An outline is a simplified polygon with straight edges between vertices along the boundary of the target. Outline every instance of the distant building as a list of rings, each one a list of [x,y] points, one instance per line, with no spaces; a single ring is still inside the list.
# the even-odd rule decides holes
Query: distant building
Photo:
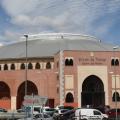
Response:
[[[60,104],[76,106],[82,107],[83,106],[90,105],[94,107],[101,105],[109,105],[114,108],[117,100],[117,106],[120,106],[120,48],[116,49],[112,49],[115,46],[102,42],[94,37],[85,35],[73,34],[60,34],[51,34],[41,35],[31,38],[30,39],[28,35],[27,54],[27,68],[28,66],[27,75],[27,95],[34,95],[47,96],[48,100],[47,105],[53,107]],[[21,107],[22,105],[25,93],[26,69],[26,41],[20,42],[0,47],[0,106],[9,109],[16,109]]]

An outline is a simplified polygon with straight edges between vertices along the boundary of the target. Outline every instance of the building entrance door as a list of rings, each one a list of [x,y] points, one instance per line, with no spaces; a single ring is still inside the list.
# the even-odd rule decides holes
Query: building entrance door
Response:
[[[98,77],[94,75],[90,75],[92,76],[88,76],[84,81],[82,85],[81,101],[83,103],[80,105],[84,106],[89,105],[93,107],[95,107],[104,106],[105,104],[105,99],[104,86],[102,80]]]

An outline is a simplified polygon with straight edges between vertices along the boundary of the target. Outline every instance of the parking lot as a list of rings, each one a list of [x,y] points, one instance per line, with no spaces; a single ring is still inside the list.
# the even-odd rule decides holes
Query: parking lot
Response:
[[[116,111],[114,109],[110,109],[110,111],[110,112],[106,113],[107,114],[101,112],[101,111],[97,109],[87,108],[75,108],[75,109],[67,107],[65,109],[62,105],[62,107],[58,107],[54,108],[44,107],[42,112],[41,113],[33,112],[32,111],[32,115],[30,111],[29,113],[24,111],[10,111],[0,112],[0,120],[120,120],[120,118],[119,109],[117,115],[117,117],[115,113],[111,112],[112,111]]]

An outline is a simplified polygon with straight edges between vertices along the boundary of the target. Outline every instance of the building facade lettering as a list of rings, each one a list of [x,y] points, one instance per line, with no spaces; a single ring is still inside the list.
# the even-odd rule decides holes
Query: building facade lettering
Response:
[[[84,58],[79,58],[79,62],[83,65],[93,65],[93,64],[97,65],[101,65],[105,63],[107,61],[106,58],[102,58],[94,57],[88,57],[90,58],[86,57]]]

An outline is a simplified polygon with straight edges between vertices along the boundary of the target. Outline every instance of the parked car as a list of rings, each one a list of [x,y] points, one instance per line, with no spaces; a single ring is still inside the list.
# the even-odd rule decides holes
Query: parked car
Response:
[[[111,109],[105,113],[107,114],[109,118],[115,118],[116,116],[116,110],[117,112],[117,117],[119,117],[120,119],[120,109],[116,109],[115,108]]]
[[[100,111],[96,109],[84,108],[80,108],[75,111],[75,116],[76,120],[87,120],[92,119],[103,120],[107,120],[108,119],[108,115],[106,114],[104,114]]]
[[[25,111],[25,109],[17,109],[17,112],[20,113],[24,113]]]
[[[0,108],[0,112],[7,112],[7,110],[3,108]]]
[[[52,120],[52,117],[49,115],[44,113],[41,113],[34,115],[34,119],[37,120]]]
[[[69,110],[67,109],[58,109],[57,111],[56,109],[53,115],[53,119],[56,120],[58,120],[60,118],[60,114],[61,115],[65,112]]]
[[[74,120],[75,116],[75,109],[71,109],[73,110],[69,110],[60,115],[59,120]]]
[[[53,108],[48,107],[44,107],[43,109],[43,113],[45,113],[51,116],[53,116],[53,115],[55,111],[55,109]]]

